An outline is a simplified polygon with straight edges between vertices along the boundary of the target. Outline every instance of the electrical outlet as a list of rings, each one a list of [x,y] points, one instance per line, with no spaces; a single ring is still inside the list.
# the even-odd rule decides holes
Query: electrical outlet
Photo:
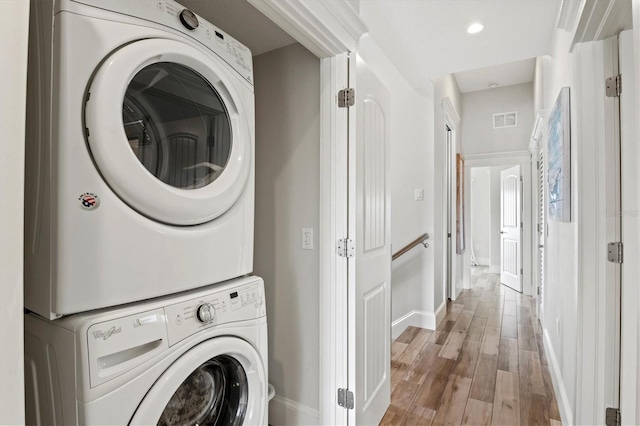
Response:
[[[313,250],[313,228],[302,228],[302,244],[301,248],[304,250]]]

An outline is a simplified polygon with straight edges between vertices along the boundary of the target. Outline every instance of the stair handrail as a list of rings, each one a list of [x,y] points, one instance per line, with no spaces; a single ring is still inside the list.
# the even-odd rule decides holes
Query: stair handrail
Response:
[[[430,245],[426,242],[429,238],[429,233],[425,233],[420,236],[392,255],[392,261],[395,260],[415,247],[421,244],[427,249]]]

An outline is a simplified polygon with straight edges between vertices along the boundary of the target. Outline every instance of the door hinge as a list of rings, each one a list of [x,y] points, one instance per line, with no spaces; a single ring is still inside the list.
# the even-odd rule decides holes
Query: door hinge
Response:
[[[521,268],[520,273],[522,276],[523,274],[523,268]]]
[[[537,290],[537,294],[540,295],[541,295],[541,289],[538,285]]]
[[[344,238],[346,239],[340,239],[337,241],[336,250],[338,256],[347,258],[354,257],[355,253],[355,246],[352,239]]]
[[[621,423],[621,419],[620,410],[616,408],[614,408],[608,407],[607,409],[606,407],[605,424],[607,426],[619,426]]]
[[[606,79],[606,97],[619,97],[621,94],[621,75],[619,74],[616,76],[610,77]]]
[[[349,107],[355,105],[355,90],[352,88],[348,88],[338,91],[338,107],[342,108]]]
[[[608,244],[608,261],[613,263],[622,264],[623,262],[623,246],[622,242],[613,242]]]
[[[540,163],[539,159],[536,163],[536,167],[539,171],[540,167]]]
[[[354,409],[354,395],[352,391],[343,388],[339,388],[337,396],[338,401],[338,405],[347,409]]]

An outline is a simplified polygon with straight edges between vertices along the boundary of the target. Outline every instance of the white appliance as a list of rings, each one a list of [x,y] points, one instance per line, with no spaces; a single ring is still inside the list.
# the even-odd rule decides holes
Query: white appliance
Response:
[[[171,0],[55,0],[32,0],[27,105],[25,292],[27,308],[49,318],[166,295],[246,275],[253,269],[254,173],[254,101],[251,52],[228,35]]]
[[[263,281],[256,277],[248,277],[190,292],[178,296],[75,315],[51,321],[34,314],[25,315],[26,424],[144,425],[266,425],[268,388],[267,377],[267,327]]]

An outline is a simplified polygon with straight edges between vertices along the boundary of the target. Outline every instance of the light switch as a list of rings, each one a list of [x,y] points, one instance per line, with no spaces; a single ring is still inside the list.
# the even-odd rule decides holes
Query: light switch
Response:
[[[414,200],[417,201],[423,201],[424,199],[424,190],[421,188],[416,188],[414,191]]]

